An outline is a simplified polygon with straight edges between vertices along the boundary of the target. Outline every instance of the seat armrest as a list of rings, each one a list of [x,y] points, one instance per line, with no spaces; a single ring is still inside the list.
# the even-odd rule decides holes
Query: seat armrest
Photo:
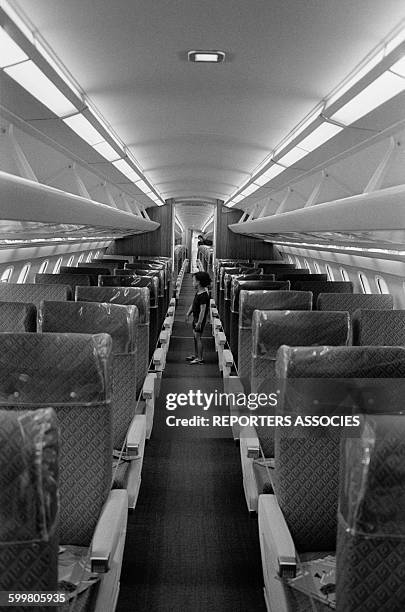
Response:
[[[225,366],[230,367],[234,364],[234,361],[232,353],[229,349],[225,349],[223,352],[223,362]]]
[[[258,515],[259,517],[259,531],[265,535],[268,540],[272,550],[278,561],[278,575],[282,578],[294,578],[296,574],[297,561],[295,547],[286,522],[275,495],[267,495],[259,495]]]
[[[240,434],[240,440],[243,444],[246,449],[246,456],[251,459],[258,459],[260,455],[260,445],[259,440],[254,427],[252,426],[241,427]]]
[[[142,389],[142,395],[143,399],[152,399],[154,395],[156,374],[152,373],[150,373],[146,376]]]
[[[224,332],[219,332],[218,335],[218,342],[221,347],[225,346],[226,342],[226,337]]]
[[[164,320],[163,325],[164,329],[170,329],[172,326],[172,321],[170,317],[166,317]]]
[[[219,316],[219,315],[218,311],[216,307],[214,307],[211,309],[211,313],[213,317],[218,318]]]
[[[154,365],[158,365],[159,366],[163,364],[163,349],[161,348],[159,348],[155,350],[153,354],[153,361]]]
[[[168,342],[168,333],[165,329],[164,331],[161,331],[159,336],[159,340],[162,345],[166,345]]]
[[[127,434],[126,445],[126,453],[128,457],[136,457],[140,456],[140,450],[144,442],[146,434],[146,415],[136,415],[133,420],[130,426]]]
[[[97,573],[104,573],[108,572],[113,557],[123,531],[126,527],[128,508],[128,496],[126,490],[117,490],[111,491],[101,513],[92,539],[90,560],[91,564],[91,571]]]

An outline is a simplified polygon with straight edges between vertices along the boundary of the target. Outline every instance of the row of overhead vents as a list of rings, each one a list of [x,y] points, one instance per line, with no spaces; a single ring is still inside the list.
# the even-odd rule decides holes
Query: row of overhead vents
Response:
[[[378,46],[355,71],[328,96],[313,109],[266,158],[246,182],[233,193],[225,203],[226,207],[231,207],[243,200],[300,160],[361,118],[392,98],[405,90],[405,28],[403,24],[391,37]]]
[[[144,174],[130,151],[116,135],[91,102],[59,65],[38,37],[9,5],[7,2],[2,2],[0,9],[0,68],[60,119],[84,141],[91,146],[157,205],[161,206],[165,203],[161,195]]]

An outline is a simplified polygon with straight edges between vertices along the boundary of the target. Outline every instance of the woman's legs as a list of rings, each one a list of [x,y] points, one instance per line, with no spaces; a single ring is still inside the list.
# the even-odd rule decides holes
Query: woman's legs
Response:
[[[194,342],[196,353],[197,359],[202,360],[203,358],[203,349],[201,337],[201,332],[196,332],[195,330],[193,331],[194,337]]]

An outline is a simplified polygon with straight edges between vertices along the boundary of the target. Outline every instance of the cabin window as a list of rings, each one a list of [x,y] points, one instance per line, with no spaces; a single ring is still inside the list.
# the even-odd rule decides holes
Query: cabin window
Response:
[[[295,261],[298,268],[300,268],[301,267],[300,260],[296,255],[295,257]]]
[[[74,261],[74,255],[72,255],[69,259],[67,263],[67,266],[72,266]]]
[[[17,283],[23,284],[26,281],[31,265],[32,264],[28,263],[23,266],[18,277]]]
[[[95,254],[95,259],[99,259],[100,255],[100,251],[98,249]]]
[[[39,272],[40,274],[45,273],[48,266],[49,261],[47,260],[46,260],[40,264]]]
[[[60,268],[62,263],[63,258],[61,256],[57,261],[54,267],[53,272],[55,274],[59,273]]]
[[[86,260],[87,263],[91,262],[92,258],[92,252],[90,252],[87,257]]]
[[[341,270],[340,270],[343,281],[349,281],[349,277],[347,271],[345,269],[341,268]]]
[[[363,294],[364,293],[369,294],[371,293],[371,289],[367,278],[364,274],[360,273],[358,275],[362,289]]]
[[[84,253],[82,253],[79,257],[77,261],[77,264],[81,263],[84,257]]]
[[[0,278],[0,282],[5,283],[6,283],[10,282],[14,268],[13,267],[9,267],[3,271]]]
[[[314,262],[314,268],[316,273],[320,274],[321,272],[320,268],[317,262]]]
[[[328,276],[328,280],[330,281],[334,281],[334,277],[333,272],[329,265],[326,265],[326,271]]]
[[[311,270],[309,262],[308,263],[307,259],[304,259],[304,267],[307,268],[310,273],[311,271]]]
[[[389,294],[390,292],[389,288],[386,282],[383,278],[379,277],[376,277],[376,282],[377,288],[380,294]]]

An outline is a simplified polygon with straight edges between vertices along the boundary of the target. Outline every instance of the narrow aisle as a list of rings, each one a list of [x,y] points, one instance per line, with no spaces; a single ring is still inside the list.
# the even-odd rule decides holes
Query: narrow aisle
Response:
[[[159,399],[156,408],[152,437],[146,448],[140,494],[134,514],[129,517],[127,541],[121,578],[121,588],[117,612],[260,612],[265,610],[263,597],[260,555],[256,521],[249,516],[244,499],[239,455],[239,451],[230,435],[230,429],[214,432],[212,428],[170,427],[165,423],[168,416],[188,418],[194,414],[208,416],[200,407],[192,409],[188,406],[171,411],[166,409],[166,399],[169,393],[187,393],[191,390],[209,393],[222,391],[214,344],[209,324],[203,334],[205,365],[189,365],[184,358],[194,350],[190,326],[184,323],[184,315],[194,296],[191,275],[187,274],[184,278]],[[211,407],[211,414],[219,414],[219,410]]]

